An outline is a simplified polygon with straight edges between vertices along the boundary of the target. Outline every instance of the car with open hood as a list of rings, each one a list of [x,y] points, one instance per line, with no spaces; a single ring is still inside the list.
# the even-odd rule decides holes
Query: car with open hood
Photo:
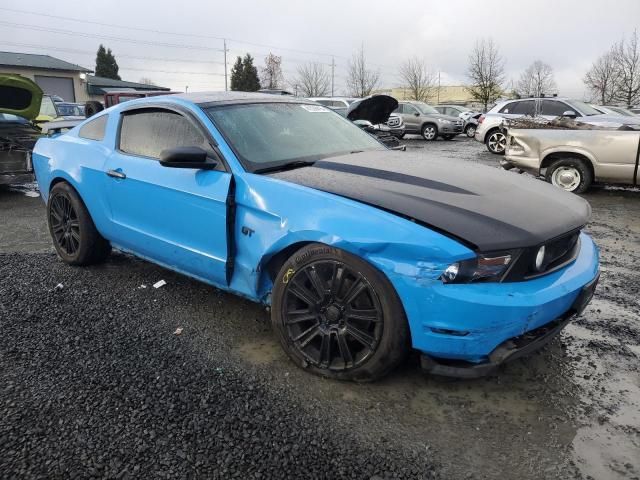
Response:
[[[0,78],[0,184],[24,183],[33,180],[31,161],[31,151],[37,140],[41,135],[41,130],[32,122],[39,115],[43,94],[39,86],[29,79],[18,75],[2,74]]]
[[[401,118],[396,115],[392,115],[392,112],[398,108],[398,101],[393,97],[386,95],[373,95],[365,98],[353,101],[347,108],[345,116],[361,128],[374,136],[384,144],[389,147],[394,148],[400,145],[399,139],[403,137],[405,132],[405,128]]]
[[[490,372],[502,363],[532,351],[550,341],[590,300],[599,276],[598,248],[583,230],[591,214],[587,201],[539,181],[470,162],[464,165],[388,149],[345,118],[318,104],[293,97],[231,92],[181,94],[135,100],[102,111],[60,137],[39,139],[33,153],[34,167],[47,214],[52,241],[61,260],[74,266],[103,262],[114,247],[270,307],[272,325],[280,344],[295,364],[310,372],[337,379],[371,380],[387,374],[405,358],[412,348],[420,353],[425,370],[443,375],[476,376]]]

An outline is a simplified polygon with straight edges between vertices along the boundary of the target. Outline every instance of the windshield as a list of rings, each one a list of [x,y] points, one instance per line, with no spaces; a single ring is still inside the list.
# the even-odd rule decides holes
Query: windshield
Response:
[[[411,104],[413,105],[421,111],[421,113],[426,114],[438,114],[441,112],[438,112],[435,108],[430,106],[430,105],[423,103],[415,103]]]
[[[571,100],[569,103],[574,107],[581,113],[586,116],[601,115],[601,112],[596,109],[590,105],[584,102],[576,100]]]
[[[323,106],[294,103],[261,103],[251,104],[228,105],[206,109],[208,115],[223,135],[247,170],[254,172],[281,167],[298,162],[312,162],[324,158],[358,151],[380,149],[384,148],[377,140],[338,114]]]
[[[631,112],[623,108],[617,107],[606,107],[610,109],[614,114],[618,114],[622,116],[633,116],[635,115]]]

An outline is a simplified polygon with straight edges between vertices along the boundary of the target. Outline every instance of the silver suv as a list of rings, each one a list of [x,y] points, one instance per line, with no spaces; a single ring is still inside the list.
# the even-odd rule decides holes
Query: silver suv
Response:
[[[439,135],[446,140],[450,140],[455,136],[462,133],[464,121],[460,118],[442,114],[432,107],[424,102],[412,101],[401,101],[399,105],[398,109],[393,112],[401,117],[405,126],[405,133],[421,134],[425,140],[430,141],[436,140]]]

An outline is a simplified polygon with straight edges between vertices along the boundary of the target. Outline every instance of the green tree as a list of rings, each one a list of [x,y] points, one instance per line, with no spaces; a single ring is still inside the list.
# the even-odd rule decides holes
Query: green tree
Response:
[[[231,90],[236,91],[245,91],[250,92],[260,90],[260,84],[257,69],[253,64],[253,58],[250,54],[246,54],[244,58],[238,57],[231,71]]]
[[[234,65],[231,70],[230,87],[232,91],[242,91],[244,74],[244,70],[243,66],[242,57],[238,56]]]
[[[96,60],[95,75],[101,77],[119,80],[121,79],[118,74],[119,68],[111,49],[106,49],[101,43],[97,52]]]
[[[245,91],[253,92],[254,91],[258,91],[261,87],[258,75],[258,70],[253,64],[253,57],[247,53],[243,60],[243,71]]]

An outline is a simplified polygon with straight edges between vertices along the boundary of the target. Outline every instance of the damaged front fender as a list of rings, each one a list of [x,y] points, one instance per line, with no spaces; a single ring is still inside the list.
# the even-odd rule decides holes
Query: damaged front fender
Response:
[[[236,245],[235,271],[231,284],[232,289],[263,303],[269,303],[273,277],[266,267],[275,256],[294,247],[316,242],[339,248],[365,259],[387,276],[393,284],[402,280],[425,285],[437,281],[443,270],[452,263],[476,255],[469,248],[439,233],[403,218],[370,206],[332,194],[289,183],[283,189],[282,181],[264,176],[249,174],[237,178],[236,201],[237,205],[235,231]],[[309,205],[314,205],[314,216],[309,214]]]

